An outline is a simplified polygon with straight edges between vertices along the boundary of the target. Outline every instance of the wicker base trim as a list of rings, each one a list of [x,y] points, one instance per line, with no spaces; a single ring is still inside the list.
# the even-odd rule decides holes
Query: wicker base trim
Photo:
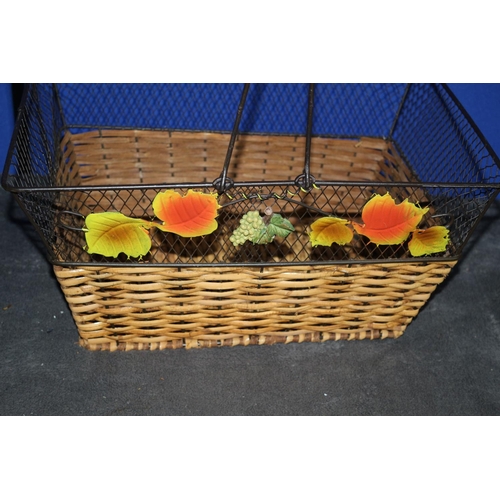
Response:
[[[341,266],[291,266],[259,268],[229,267],[222,268],[68,267],[54,266],[54,271],[71,310],[80,335],[80,345],[91,350],[148,350],[253,345],[299,342],[320,342],[331,340],[398,338],[457,262],[357,264]]]

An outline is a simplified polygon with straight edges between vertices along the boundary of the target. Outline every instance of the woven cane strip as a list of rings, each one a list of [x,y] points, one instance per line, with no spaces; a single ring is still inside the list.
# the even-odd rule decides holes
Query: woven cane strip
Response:
[[[72,135],[67,133],[64,143],[72,142],[67,154],[73,154],[83,185],[101,185],[211,182],[219,176],[226,155],[229,138],[229,134],[122,130],[106,130]],[[385,163],[390,159],[393,181],[408,181],[411,174],[388,143],[380,139],[363,138],[359,140],[313,138],[311,156],[311,171],[318,180],[388,181],[374,166],[386,168]],[[294,180],[302,171],[304,165],[305,137],[241,135],[236,143],[228,173],[235,182],[256,181]],[[406,170],[394,174],[394,165]]]
[[[55,267],[55,272],[79,330],[81,344],[91,350],[190,348],[297,342],[317,342],[329,340],[399,337],[427,300],[438,284],[445,279],[455,262],[441,263],[389,264],[334,266],[269,267],[261,269],[232,267],[224,268],[173,268],[119,267],[107,268],[91,267],[71,268]]]

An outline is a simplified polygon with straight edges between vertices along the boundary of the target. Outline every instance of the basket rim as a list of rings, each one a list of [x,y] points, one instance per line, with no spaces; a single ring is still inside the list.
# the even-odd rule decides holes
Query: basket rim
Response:
[[[151,189],[155,190],[164,189],[187,189],[214,188],[214,182],[194,183],[172,183],[150,184],[122,184],[116,185],[104,184],[100,184],[80,186],[40,186],[34,187],[4,186],[2,181],[2,186],[6,190],[13,193],[34,192],[52,192],[104,190],[127,190],[132,189],[136,190]],[[365,181],[361,182],[357,181],[320,181],[318,180],[314,183],[319,187],[363,186],[372,187],[398,187],[431,188],[485,188],[495,190],[500,192],[500,183],[470,183],[436,182],[429,183],[423,182],[385,182]],[[234,182],[233,187],[251,187],[296,186],[296,182],[293,180]]]
[[[387,265],[408,264],[422,264],[442,262],[457,262],[461,256],[461,252],[452,256],[432,257],[422,257],[379,260],[381,259],[351,260],[339,260],[307,262],[244,262],[240,263],[234,262],[201,263],[153,263],[136,261],[126,262],[72,262],[60,261],[53,259],[49,259],[49,263],[54,266],[69,268],[101,267],[105,268],[109,267],[114,268],[118,267],[135,268],[176,268],[180,271],[184,268],[243,268],[247,267],[264,269],[269,267],[276,268],[280,268],[303,267],[307,268],[332,266],[337,267],[346,267],[377,264],[383,266]]]

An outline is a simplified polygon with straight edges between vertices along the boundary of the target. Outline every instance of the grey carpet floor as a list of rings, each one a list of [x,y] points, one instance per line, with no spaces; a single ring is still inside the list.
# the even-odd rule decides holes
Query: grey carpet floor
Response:
[[[500,203],[495,202],[481,222],[460,262],[400,338],[396,340],[326,342],[321,344],[303,344],[146,352],[88,352],[77,345],[78,335],[70,313],[35,232],[9,193],[0,191],[0,415],[360,415],[500,415]]]

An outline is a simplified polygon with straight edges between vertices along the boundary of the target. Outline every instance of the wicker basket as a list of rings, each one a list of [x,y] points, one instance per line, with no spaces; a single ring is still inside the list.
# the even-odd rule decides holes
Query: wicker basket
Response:
[[[394,86],[318,86],[315,101],[312,87],[293,85],[244,87],[240,86],[140,86],[30,85],[27,90],[3,177],[3,186],[12,191],[40,233],[77,326],[81,345],[92,350],[164,349],[399,337],[456,263],[471,232],[499,191],[498,159],[445,86],[430,85]],[[151,200],[164,189],[174,189],[183,195],[190,189],[209,193],[218,192],[218,229],[212,234],[192,239],[153,230],[151,251],[142,258],[108,257],[87,253],[82,221],[87,214],[112,211],[146,219],[154,217]],[[360,236],[347,246],[312,247],[308,235],[317,216],[327,214],[359,220],[365,202],[374,194],[386,194],[428,207],[423,225],[448,225],[451,239],[445,251],[430,257],[412,258],[405,245],[376,246]],[[291,220],[296,230],[285,239],[265,245],[246,244],[237,248],[228,241],[244,212],[272,210]],[[193,124],[170,109],[154,121],[145,110],[157,109],[159,97],[182,108],[188,101],[192,115],[207,109],[207,102],[224,102],[225,119],[218,108]],[[283,110],[284,95],[298,104],[304,119],[293,123],[297,110]],[[122,113],[105,113],[103,102],[122,102]],[[324,104],[334,96],[344,104],[341,110]],[[281,123],[276,116],[288,116],[288,122]]]

